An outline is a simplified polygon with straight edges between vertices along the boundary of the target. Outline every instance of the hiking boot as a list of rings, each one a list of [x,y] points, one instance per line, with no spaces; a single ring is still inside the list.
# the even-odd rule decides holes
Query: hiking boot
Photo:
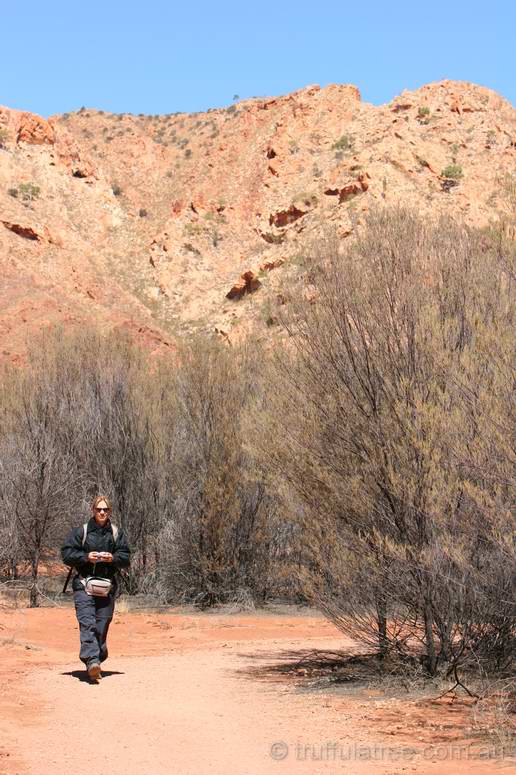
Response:
[[[101,667],[99,663],[95,661],[90,663],[87,668],[88,675],[91,680],[97,682],[101,677]]]

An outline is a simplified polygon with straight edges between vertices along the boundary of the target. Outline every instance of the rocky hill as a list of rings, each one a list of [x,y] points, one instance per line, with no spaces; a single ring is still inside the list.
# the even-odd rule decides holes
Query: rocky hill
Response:
[[[382,107],[362,102],[357,88],[350,85],[312,86],[278,98],[256,98],[204,113],[159,115],[111,114],[91,109],[45,118],[0,107],[0,357],[16,361],[23,355],[26,339],[37,328],[60,321],[72,326],[87,321],[128,329],[154,351],[172,346],[176,337],[195,330],[215,330],[228,337],[249,329],[266,331],[274,321],[275,307],[287,302],[290,280],[303,264],[304,245],[331,222],[343,239],[351,234],[365,211],[375,203],[411,203],[423,212],[460,214],[468,223],[483,225],[496,218],[504,200],[503,180],[516,172],[516,110],[498,94],[474,84],[446,81],[405,92]]]

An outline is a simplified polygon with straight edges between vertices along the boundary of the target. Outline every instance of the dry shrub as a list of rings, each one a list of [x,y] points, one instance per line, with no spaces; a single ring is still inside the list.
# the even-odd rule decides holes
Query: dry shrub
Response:
[[[193,342],[172,359],[152,360],[123,334],[86,328],[80,331],[53,330],[34,341],[24,369],[5,369],[0,376],[0,410],[3,421],[0,430],[0,563],[3,577],[15,578],[23,561],[29,561],[32,569],[32,605],[37,605],[39,564],[50,550],[57,551],[68,529],[90,518],[89,503],[97,492],[110,493],[114,506],[114,519],[128,534],[133,553],[130,571],[122,576],[126,593],[158,593],[165,601],[186,600],[208,605],[229,600],[264,599],[270,591],[268,518],[275,506],[242,444],[242,419],[252,399],[256,367],[249,351],[231,350],[211,340]]]
[[[515,527],[513,511],[514,471],[514,281],[507,267],[514,258],[514,244],[445,219],[429,224],[408,210],[383,210],[371,214],[356,241],[345,245],[329,234],[312,249],[309,300],[300,295],[284,325],[291,339],[277,362],[276,383],[269,396],[268,433],[261,427],[255,439],[288,508],[302,529],[304,556],[298,575],[308,596],[343,630],[385,654],[417,655],[429,675],[452,670],[460,664],[502,672],[511,670],[515,651]]]
[[[474,707],[473,718],[473,729],[476,734],[484,738],[488,737],[503,754],[516,755],[516,679],[501,681],[494,681],[486,684],[481,697]]]
[[[250,455],[244,448],[242,423],[250,406],[257,380],[257,363],[249,347],[231,348],[211,340],[196,339],[180,350],[180,364],[169,387],[170,401],[167,414],[172,444],[170,451],[170,492],[171,512],[160,533],[164,560],[160,568],[159,584],[165,599],[173,599],[181,594],[185,600],[205,606],[241,599],[243,595],[262,600],[267,594],[269,563],[267,517],[274,507]]]

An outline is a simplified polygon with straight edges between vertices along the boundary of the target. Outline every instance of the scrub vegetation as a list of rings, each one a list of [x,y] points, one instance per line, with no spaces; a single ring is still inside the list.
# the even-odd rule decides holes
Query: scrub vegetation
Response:
[[[109,493],[135,553],[125,585],[129,592],[153,592],[167,602],[190,601],[204,607],[243,598],[259,603],[275,597],[314,602],[340,628],[376,653],[383,664],[459,680],[462,671],[503,678],[514,669],[515,644],[514,399],[514,310],[515,244],[505,228],[476,231],[449,219],[428,223],[409,210],[383,210],[369,214],[355,241],[341,242],[331,233],[306,248],[311,293],[294,293],[286,314],[277,321],[275,347],[261,351],[255,342],[231,347],[206,337],[187,341],[168,358],[147,356],[120,334],[53,332],[34,344],[25,367],[4,369],[0,389],[0,557],[4,578],[13,577],[22,561],[31,563],[35,604],[39,562],[59,546],[66,529],[82,520],[76,509],[98,491]]]

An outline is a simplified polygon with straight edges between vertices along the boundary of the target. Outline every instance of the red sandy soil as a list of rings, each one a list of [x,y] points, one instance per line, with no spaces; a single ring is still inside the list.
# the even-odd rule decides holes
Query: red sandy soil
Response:
[[[431,774],[516,772],[515,760],[479,760],[472,755],[479,745],[465,738],[471,711],[462,701],[433,703],[386,697],[379,691],[307,690],[298,679],[257,674],[256,668],[298,659],[300,654],[313,649],[352,649],[354,645],[318,615],[236,614],[187,614],[177,611],[116,613],[109,636],[110,657],[99,685],[88,684],[78,658],[78,630],[72,608],[19,610],[0,609],[0,775],[108,773],[112,775],[234,773],[346,773],[352,775],[408,773]]]

